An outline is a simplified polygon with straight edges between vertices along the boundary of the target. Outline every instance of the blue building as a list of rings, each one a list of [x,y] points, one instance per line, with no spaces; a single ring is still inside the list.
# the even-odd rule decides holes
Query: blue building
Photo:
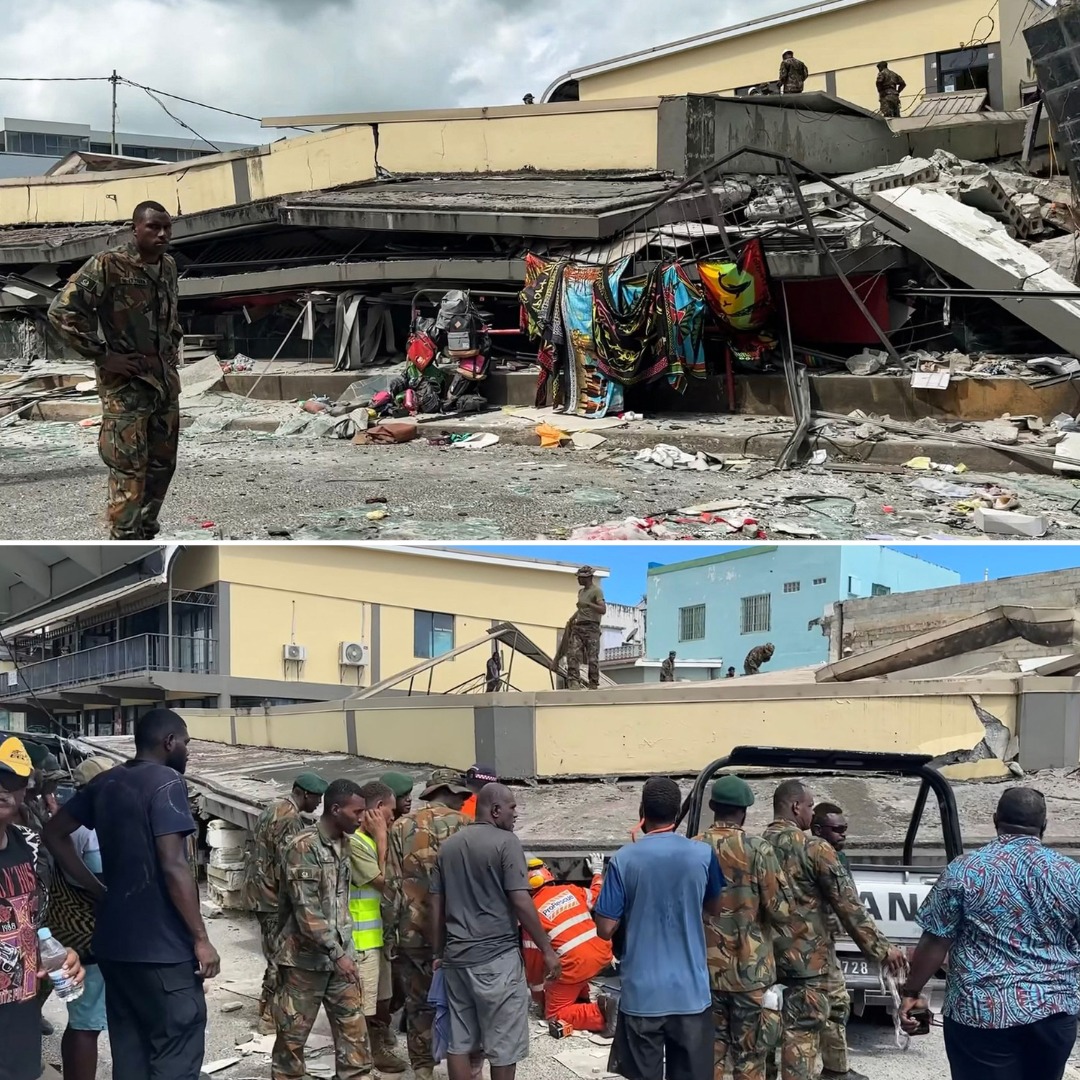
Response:
[[[744,658],[752,647],[773,642],[775,655],[763,670],[782,670],[823,663],[828,659],[828,639],[812,621],[821,618],[830,602],[935,588],[960,583],[959,573],[885,547],[849,545],[758,546],[675,564],[649,566],[647,582],[646,656],[655,662],[674,650],[679,661],[716,660],[742,674]],[[679,678],[702,676],[680,673]]]

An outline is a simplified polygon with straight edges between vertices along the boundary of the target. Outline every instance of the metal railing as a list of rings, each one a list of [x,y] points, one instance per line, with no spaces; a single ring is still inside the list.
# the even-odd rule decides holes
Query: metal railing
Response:
[[[168,634],[145,634],[34,663],[22,665],[17,677],[14,672],[0,678],[0,699],[33,690],[40,691],[84,685],[102,680],[153,671],[167,671],[198,674],[215,674],[217,670],[217,644],[215,639],[203,637],[173,637],[171,657]]]
[[[607,661],[612,661],[636,659],[641,658],[644,654],[644,648],[642,644],[638,643],[629,644],[603,650],[602,656],[602,660]]]

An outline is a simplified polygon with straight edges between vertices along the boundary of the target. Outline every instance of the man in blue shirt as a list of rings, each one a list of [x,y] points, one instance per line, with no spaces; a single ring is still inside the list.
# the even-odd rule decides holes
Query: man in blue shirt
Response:
[[[95,777],[70,800],[46,826],[45,839],[67,876],[99,898],[92,948],[105,980],[107,1021],[113,1060],[113,1080],[198,1080],[204,1052],[206,1008],[203,980],[217,975],[221,964],[202,921],[197,885],[188,862],[186,840],[196,829],[182,775],[187,763],[188,731],[182,717],[168,709],[155,709],[138,720],[135,727],[136,758]],[[79,857],[71,838],[80,825],[97,832],[102,869],[100,882]]]
[[[626,941],[620,966],[622,999],[608,1069],[630,1080],[664,1080],[666,1063],[666,1080],[712,1080],[714,1072],[712,1003],[707,962],[703,915],[717,915],[724,878],[711,846],[673,833],[682,800],[677,784],[668,778],[652,778],[644,786],[640,811],[644,834],[640,841],[623,847],[611,860],[594,912],[598,935],[609,941],[622,924]]]
[[[945,1042],[953,1080],[1060,1080],[1077,1036],[1077,1015],[1080,1011],[1080,864],[1044,847],[1041,840],[1046,828],[1046,803],[1040,791],[1017,786],[1003,793],[993,820],[999,836],[982,849],[952,862],[944,871],[916,917],[924,932],[913,959],[910,976],[902,991],[901,1022],[908,1031],[917,1026],[912,1011],[926,1006],[921,994],[926,982],[949,960],[944,1011]]]

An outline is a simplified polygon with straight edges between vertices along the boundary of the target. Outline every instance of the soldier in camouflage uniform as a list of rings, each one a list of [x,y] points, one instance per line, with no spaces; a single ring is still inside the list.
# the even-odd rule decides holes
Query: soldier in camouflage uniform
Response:
[[[833,913],[866,957],[878,961],[902,977],[907,967],[902,953],[883,937],[859,900],[851,878],[840,863],[835,850],[823,840],[806,835],[812,821],[813,798],[806,786],[795,779],[781,782],[774,795],[774,819],[763,836],[771,844],[788,879],[792,895],[792,918],[776,940],[778,977],[785,986],[781,1063],[783,1080],[811,1080],[815,1077],[821,1037],[829,1018],[829,971],[834,945],[828,919]]]
[[[789,50],[783,54],[778,77],[780,92],[783,95],[803,93],[805,82],[809,75],[808,67]]]
[[[846,981],[837,957],[835,943],[843,931],[838,919],[830,912],[829,927],[833,936],[828,977],[829,1018],[821,1037],[822,1080],[868,1080],[868,1078],[850,1067],[846,1037],[846,1026],[850,1016],[850,998],[846,986]],[[841,808],[833,803],[820,803],[815,806],[811,827],[812,834],[831,845],[844,872],[850,874],[847,858],[843,851],[846,843],[848,824]]]
[[[470,822],[460,811],[471,792],[462,775],[454,770],[436,769],[419,798],[427,805],[395,821],[390,828],[382,908],[384,941],[390,950],[393,978],[404,999],[409,1057],[416,1080],[432,1080],[435,1064],[432,1047],[434,1012],[427,1000],[434,972],[434,958],[429,926],[429,884],[441,843]]]
[[[744,659],[744,674],[748,676],[759,674],[761,665],[770,661],[774,654],[775,648],[771,642],[764,645],[753,647]]]
[[[584,566],[578,570],[577,579],[580,587],[577,602],[577,609],[569,624],[566,662],[570,685],[581,685],[580,670],[583,664],[588,668],[588,688],[596,690],[599,686],[599,655],[601,639],[601,620],[606,611],[606,603],[599,585],[595,581],[595,570],[590,566]]]
[[[899,118],[901,105],[900,96],[906,87],[906,82],[900,75],[890,69],[886,62],[882,61],[877,64],[876,88],[879,98],[880,110],[884,118]]]
[[[313,773],[306,772],[296,776],[290,795],[275,800],[262,812],[255,825],[252,848],[248,855],[243,888],[244,907],[255,912],[260,929],[263,955],[267,962],[259,1004],[260,1034],[274,1031],[271,1003],[276,987],[276,973],[273,959],[278,928],[281,855],[285,844],[306,825],[300,814],[311,814],[317,809],[327,786],[327,782]]]
[[[113,540],[152,540],[160,529],[158,517],[176,466],[179,425],[179,378],[176,367],[183,334],[178,317],[178,285],[176,264],[166,251],[171,238],[172,219],[160,204],[147,202],[135,207],[132,240],[125,247],[96,255],[74,274],[50,305],[49,319],[64,339],[79,353],[94,361],[102,407],[99,453],[110,473],[107,512]]]
[[[271,1057],[271,1080],[302,1080],[305,1074],[304,1047],[321,1006],[325,1009],[333,1037],[337,1080],[352,1080],[372,1074],[373,1069],[360,976],[356,966],[349,907],[350,875],[348,837],[359,828],[366,806],[358,785],[348,780],[336,780],[325,789],[323,814],[316,826],[303,829],[287,843],[282,854],[280,928],[274,960],[277,967],[277,986],[272,1008],[277,1034]]]
[[[767,1060],[781,1043],[781,1018],[778,1010],[766,1006],[766,994],[777,982],[774,943],[775,933],[788,924],[792,897],[775,853],[765,840],[744,833],[746,811],[755,800],[748,783],[730,774],[713,783],[709,805],[715,817],[714,825],[696,838],[713,847],[727,883],[721,897],[722,913],[704,921],[715,1017],[715,1076],[723,1077],[729,1052],[733,1060],[733,1080],[765,1080]]]

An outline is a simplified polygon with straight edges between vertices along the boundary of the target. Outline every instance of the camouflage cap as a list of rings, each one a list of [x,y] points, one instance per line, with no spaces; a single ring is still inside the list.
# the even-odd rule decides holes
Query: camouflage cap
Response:
[[[725,775],[714,782],[710,795],[710,801],[722,805],[747,808],[754,804],[755,798],[749,785],[741,778],[735,775]]]
[[[577,577],[591,577],[595,576],[595,569],[590,566],[586,565],[579,568],[577,572]]]
[[[397,799],[410,796],[415,785],[412,777],[400,772],[390,771],[379,777],[380,782],[388,786]]]
[[[472,790],[467,786],[462,775],[458,770],[450,769],[436,769],[432,773],[419,798],[423,800],[428,800],[441,789],[446,789],[452,793],[468,796],[473,794]]]

